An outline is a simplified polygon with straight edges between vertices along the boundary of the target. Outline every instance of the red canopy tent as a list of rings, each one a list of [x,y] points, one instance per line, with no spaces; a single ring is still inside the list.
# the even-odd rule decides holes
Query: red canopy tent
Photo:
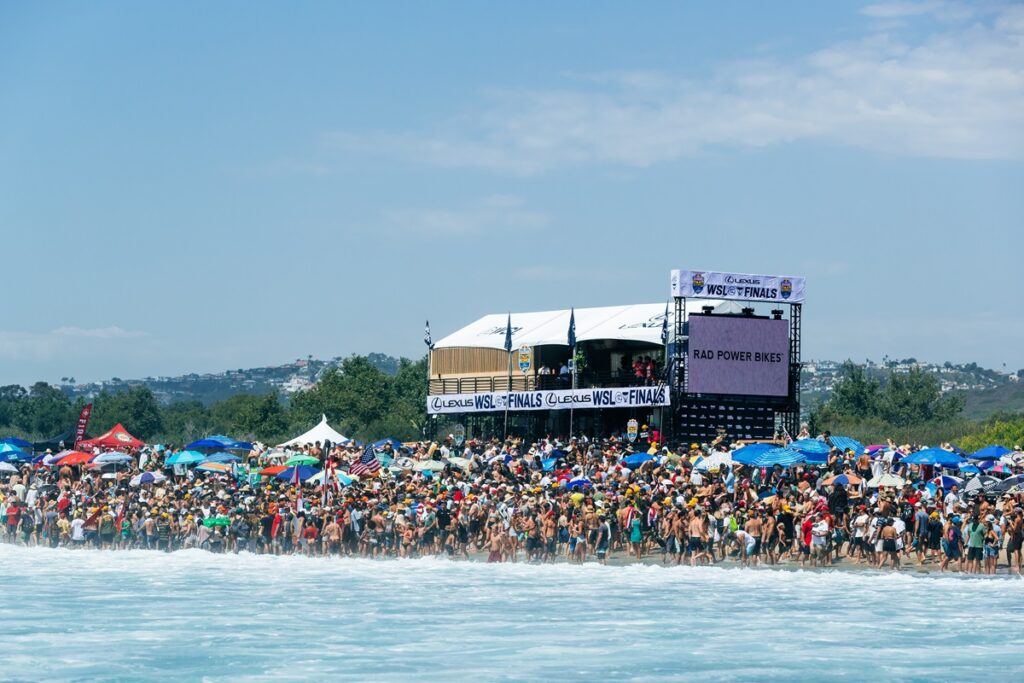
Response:
[[[80,448],[90,448],[99,447],[112,450],[125,448],[130,449],[137,449],[143,446],[144,442],[131,435],[119,422],[111,430],[96,438],[79,442],[77,446]]]

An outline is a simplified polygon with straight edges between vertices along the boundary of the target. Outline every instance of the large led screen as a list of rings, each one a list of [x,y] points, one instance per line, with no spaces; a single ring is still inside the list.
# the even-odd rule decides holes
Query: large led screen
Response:
[[[687,389],[689,393],[765,396],[786,396],[788,392],[788,321],[782,320],[706,315],[694,315],[689,318],[689,356]]]

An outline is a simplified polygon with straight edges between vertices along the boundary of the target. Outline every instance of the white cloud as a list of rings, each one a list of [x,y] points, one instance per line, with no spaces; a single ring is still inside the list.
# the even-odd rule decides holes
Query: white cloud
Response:
[[[898,155],[968,159],[1024,159],[1024,14],[1019,7],[1001,7],[967,20],[971,12],[954,2],[871,4],[862,13],[884,19],[930,15],[941,20],[939,26],[923,38],[902,37],[897,30],[872,30],[859,39],[829,46],[795,59],[760,59],[723,65],[712,77],[698,81],[659,71],[617,72],[571,77],[570,87],[552,90],[493,91],[485,94],[483,104],[436,134],[377,132],[365,135],[338,133],[329,136],[331,143],[346,149],[395,156],[441,166],[482,168],[525,175],[564,165],[602,162],[641,167],[726,147],[754,148],[802,140],[817,140]]]
[[[118,326],[114,326],[98,328],[83,328],[75,326],[65,326],[53,330],[50,334],[69,337],[79,337],[99,339],[120,339],[144,337],[148,333],[139,331],[126,330]]]
[[[520,198],[508,195],[491,195],[456,209],[422,208],[396,209],[386,212],[384,218],[386,227],[407,234],[411,233],[429,236],[462,236],[500,231],[533,231],[547,226],[550,220],[546,214],[528,209]]]

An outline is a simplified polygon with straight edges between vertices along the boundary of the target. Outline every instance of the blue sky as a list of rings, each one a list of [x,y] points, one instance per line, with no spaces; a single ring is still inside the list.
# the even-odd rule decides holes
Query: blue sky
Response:
[[[632,3],[370,3],[4,3],[0,8],[0,208],[6,292],[0,326],[0,383],[177,374],[369,352],[420,355],[423,319],[430,318],[435,339],[487,312],[660,301],[668,296],[670,268],[806,275],[805,358],[880,358],[884,355],[1024,368],[1024,171],[1024,7],[1011,4],[927,2],[845,3]]]

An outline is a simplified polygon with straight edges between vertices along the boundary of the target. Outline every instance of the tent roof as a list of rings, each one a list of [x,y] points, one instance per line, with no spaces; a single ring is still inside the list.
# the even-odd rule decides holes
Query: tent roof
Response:
[[[138,448],[144,445],[144,442],[131,435],[123,426],[122,424],[118,423],[110,430],[104,434],[96,438],[80,442],[78,447],[84,447],[88,448],[99,446],[112,449],[128,447],[129,448]]]
[[[574,309],[577,342],[601,340],[635,341],[661,345],[661,331],[666,308],[664,303]],[[568,346],[569,309],[551,311],[519,313],[511,313],[513,349],[525,345],[532,346],[555,345]],[[436,342],[434,348],[452,348],[459,347],[503,349],[509,313],[487,315]],[[718,300],[701,301],[701,306],[715,306],[715,313],[740,313],[742,308],[738,303]],[[673,326],[674,310],[669,306],[669,326]]]
[[[320,442],[330,441],[335,444],[348,442],[349,439],[332,428],[328,425],[326,415],[323,415],[321,421],[314,427],[305,433],[279,445],[284,447],[291,446],[295,446]]]

